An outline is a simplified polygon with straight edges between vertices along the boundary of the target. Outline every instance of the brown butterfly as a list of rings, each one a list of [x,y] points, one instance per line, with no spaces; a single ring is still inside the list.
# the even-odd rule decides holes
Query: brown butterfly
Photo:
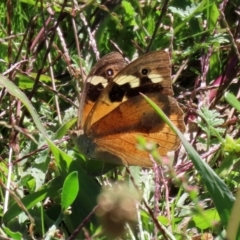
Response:
[[[116,52],[111,53],[103,57],[93,68],[88,77],[85,91],[86,95],[85,103],[83,109],[80,127],[82,130],[77,139],[80,151],[89,159],[97,159],[112,163],[119,165],[131,165],[147,167],[151,167],[152,163],[147,152],[136,149],[137,142],[136,135],[141,135],[145,137],[147,141],[158,143],[158,151],[161,156],[165,156],[169,151],[176,150],[180,144],[180,140],[157,114],[139,93],[143,93],[153,100],[164,112],[182,133],[185,129],[183,118],[183,113],[176,100],[172,98],[173,94],[171,79],[171,75],[169,54],[164,51],[155,51],[146,54],[131,63],[127,65],[122,56]]]

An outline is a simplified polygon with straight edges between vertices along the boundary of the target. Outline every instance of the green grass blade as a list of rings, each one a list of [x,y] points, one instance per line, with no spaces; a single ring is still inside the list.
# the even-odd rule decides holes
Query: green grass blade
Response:
[[[154,109],[164,121],[172,130],[172,131],[178,135],[190,158],[202,179],[214,203],[224,226],[227,226],[228,221],[234,201],[235,199],[231,192],[224,182],[217,175],[208,164],[201,160],[200,156],[195,150],[188,142],[180,131],[176,128],[162,111],[152,100],[147,97],[143,95],[146,100]]]
[[[0,85],[1,85],[6,88],[9,93],[19,99],[24,105],[28,110],[32,117],[35,124],[36,124],[37,128],[39,131],[43,136],[47,142],[51,150],[55,157],[57,163],[60,170],[65,170],[65,165],[67,164],[68,166],[70,161],[71,161],[70,157],[69,157],[54,144],[50,139],[35,109],[27,97],[17,86],[4,76],[0,75]],[[65,160],[67,161],[68,159],[68,162],[66,163],[62,163],[62,161],[65,162]]]
[[[28,110],[32,117],[38,129],[41,133],[46,139],[49,139],[47,134],[41,122],[35,109],[27,97],[15,84],[5,77],[1,75],[0,76],[0,85],[1,85],[6,88],[9,93],[19,99],[25,106]]]

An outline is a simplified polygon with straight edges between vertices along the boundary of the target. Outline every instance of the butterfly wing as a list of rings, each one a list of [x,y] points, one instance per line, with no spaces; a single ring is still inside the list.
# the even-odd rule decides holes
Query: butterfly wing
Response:
[[[117,74],[121,70],[126,66],[126,62],[120,53],[116,52],[112,52],[104,56],[101,60],[96,63],[89,74],[86,82],[85,99],[83,114],[82,118],[82,122],[85,123],[85,121],[94,104],[95,104],[104,88],[106,87],[108,83],[112,81],[113,79]]]
[[[100,157],[106,161],[113,162],[122,165],[135,165],[147,167],[153,166],[149,158],[149,154],[136,148],[137,141],[136,140],[136,135],[141,135],[145,137],[147,141],[158,143],[158,151],[161,156],[165,156],[170,150],[174,150],[179,146],[180,142],[179,138],[175,135],[165,122],[162,121],[158,115],[142,96],[138,95],[137,97],[131,98],[120,105],[108,114],[95,123],[91,128],[91,133],[93,134],[94,140],[97,146],[92,153],[94,157]],[[151,93],[147,95],[159,106],[175,125],[182,133],[185,129],[183,121],[183,113],[174,99],[166,95],[160,95],[155,93]],[[108,151],[108,155],[104,153]],[[113,156],[109,155],[110,152]]]
[[[140,94],[139,92],[146,94],[151,93],[155,93],[167,95],[172,96],[173,94],[171,79],[170,62],[168,53],[164,51],[154,51],[156,52],[151,52],[142,56],[128,65],[119,72],[110,84],[104,89],[94,107],[91,111],[87,120],[84,128],[87,133],[93,124],[111,111],[123,102]]]

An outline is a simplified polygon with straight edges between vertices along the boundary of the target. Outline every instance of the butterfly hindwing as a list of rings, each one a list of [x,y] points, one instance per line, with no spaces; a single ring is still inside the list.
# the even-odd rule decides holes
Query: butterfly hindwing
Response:
[[[94,136],[95,142],[98,147],[94,150],[100,153],[100,149],[104,150],[103,153],[107,149],[113,156],[117,156],[119,158],[107,156],[110,162],[120,159],[122,165],[139,165],[149,167],[153,164],[149,161],[149,156],[146,152],[136,149],[136,135],[141,135],[145,137],[147,141],[157,143],[160,155],[165,156],[170,149],[174,150],[179,146],[180,140],[172,131],[168,126],[158,115],[150,105],[145,100],[142,96],[139,95],[121,104],[111,112],[98,121],[91,127],[91,131]],[[178,106],[175,100],[168,96],[153,93],[148,95],[164,112],[181,132],[185,129],[183,122],[183,112]],[[93,151],[93,157],[95,154]]]

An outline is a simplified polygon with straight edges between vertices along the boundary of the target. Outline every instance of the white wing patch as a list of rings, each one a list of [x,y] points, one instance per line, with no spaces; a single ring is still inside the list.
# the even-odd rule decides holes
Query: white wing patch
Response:
[[[93,76],[90,80],[89,82],[94,85],[96,86],[97,85],[100,83],[104,86],[104,88],[107,86],[108,82],[108,80],[103,77],[99,76]]]
[[[139,78],[132,75],[123,75],[121,76],[120,76],[114,80],[118,85],[130,84],[131,88],[135,88],[140,86],[140,80]],[[163,81],[164,79],[161,75],[157,74],[150,74],[147,76],[150,80],[151,78],[152,83],[158,83]]]
[[[128,83],[133,88],[138,87],[140,84],[139,78],[136,77],[132,75],[121,75],[123,76],[119,76],[115,81],[118,85],[123,85]]]
[[[149,74],[149,76],[148,76],[151,80],[153,83],[158,83],[164,81],[164,79],[161,75],[157,74]]]

